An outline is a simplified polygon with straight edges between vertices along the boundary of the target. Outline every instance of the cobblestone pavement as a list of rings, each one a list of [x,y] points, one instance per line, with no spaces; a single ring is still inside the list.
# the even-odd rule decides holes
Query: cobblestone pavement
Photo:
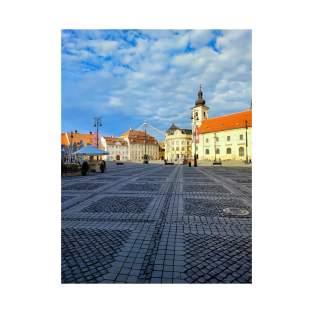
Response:
[[[87,176],[67,177],[62,178],[62,197],[61,201],[62,213],[62,262],[61,277],[62,283],[251,283],[251,222],[252,212],[251,167],[188,167],[180,165],[168,166],[153,164],[148,165],[127,163],[121,166],[110,164],[105,173],[95,173]]]

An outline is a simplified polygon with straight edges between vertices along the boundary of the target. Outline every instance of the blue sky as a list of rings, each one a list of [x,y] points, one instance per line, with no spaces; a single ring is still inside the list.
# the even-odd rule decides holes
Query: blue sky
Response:
[[[173,121],[180,127],[191,128],[191,108],[194,104],[199,85],[203,86],[204,96],[209,107],[209,118],[246,109],[250,106],[251,96],[251,31],[247,30],[62,30],[62,131],[72,131],[87,132],[93,130],[93,117],[102,116],[101,133],[105,135],[119,135],[131,128],[135,128],[145,121],[159,129],[166,130]]]

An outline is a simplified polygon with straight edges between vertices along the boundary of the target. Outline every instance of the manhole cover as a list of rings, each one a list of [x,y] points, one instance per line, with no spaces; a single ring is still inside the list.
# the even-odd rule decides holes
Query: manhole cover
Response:
[[[248,210],[244,208],[237,208],[233,207],[230,207],[223,209],[223,213],[228,215],[235,216],[244,216],[249,215],[249,210]]]

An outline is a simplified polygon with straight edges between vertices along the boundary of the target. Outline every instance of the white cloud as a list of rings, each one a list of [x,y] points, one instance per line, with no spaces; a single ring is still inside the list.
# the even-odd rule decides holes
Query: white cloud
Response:
[[[195,48],[199,48],[205,46],[209,41],[213,39],[213,34],[211,30],[194,30],[190,32],[190,38],[191,46]]]
[[[88,47],[94,49],[95,52],[99,55],[103,56],[108,55],[112,53],[116,50],[118,46],[118,42],[114,41],[104,40],[99,39],[97,40],[92,40],[86,41],[82,43],[82,47],[84,48]]]
[[[123,104],[121,100],[120,99],[120,98],[112,96],[111,98],[110,96],[109,102],[110,106],[115,107],[121,107]]]
[[[89,98],[88,103],[94,103],[98,110],[108,110],[108,107],[122,109],[123,113],[153,122],[155,127],[166,129],[173,120],[182,127],[190,127],[190,120],[191,108],[194,104],[199,84],[202,84],[206,101],[210,109],[209,115],[216,115],[234,110],[240,110],[249,106],[251,97],[251,33],[246,31],[223,31],[221,36],[216,39],[216,44],[220,52],[215,51],[207,45],[215,36],[212,31],[205,30],[185,31],[172,31],[146,30],[141,32],[153,38],[136,38],[136,45],[132,46],[120,40],[105,40],[101,39],[76,41],[68,39],[67,48],[73,55],[64,55],[62,59],[76,61],[81,58],[92,58],[92,52],[85,50],[88,46],[98,55],[111,55],[113,60],[103,63],[100,71],[91,72],[80,77],[79,81],[71,82],[73,90],[79,91],[72,100],[81,103],[87,103],[79,99]],[[128,34],[127,40],[135,40],[137,32],[132,32]],[[185,48],[190,44],[196,50],[185,52]],[[97,101],[101,104],[96,105]]]
[[[188,34],[184,34],[182,35],[175,35],[169,38],[160,39],[156,41],[152,48],[153,51],[166,51],[164,52],[171,50],[181,50],[186,48],[188,44],[189,38]]]

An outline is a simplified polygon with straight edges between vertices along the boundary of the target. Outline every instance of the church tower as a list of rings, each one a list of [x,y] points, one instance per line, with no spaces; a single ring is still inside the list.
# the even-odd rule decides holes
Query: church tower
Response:
[[[198,93],[198,98],[195,102],[195,106],[192,109],[192,126],[200,126],[203,120],[207,119],[208,117],[208,112],[209,108],[205,105],[205,101],[203,98],[203,93],[200,84],[200,87]]]

